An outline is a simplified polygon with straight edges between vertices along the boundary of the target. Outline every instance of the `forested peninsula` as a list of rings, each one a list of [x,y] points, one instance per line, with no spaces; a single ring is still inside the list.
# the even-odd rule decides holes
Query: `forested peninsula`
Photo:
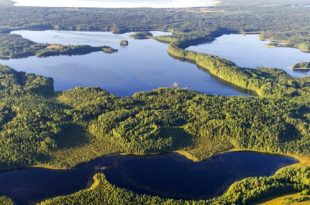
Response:
[[[213,75],[236,86],[253,92],[262,97],[266,97],[277,98],[286,97],[296,101],[308,103],[310,98],[310,77],[296,78],[292,77],[282,70],[273,68],[265,68],[263,67],[259,69],[243,68],[239,67],[234,63],[219,57],[187,50],[185,50],[187,47],[200,41],[214,38],[215,33],[203,38],[191,38],[183,40],[172,39],[169,35],[165,41],[165,37],[160,37],[159,40],[165,42],[170,42],[168,52],[171,56],[194,63],[201,68],[208,71]]]
[[[46,57],[64,55],[69,55],[67,56],[76,55],[83,55],[88,54],[93,52],[97,52],[101,51],[107,53],[112,53],[117,52],[117,49],[114,49],[108,46],[93,47],[88,45],[70,45],[50,44],[36,43],[26,39],[22,38],[22,36],[14,34],[6,34],[4,35],[0,35],[0,59],[23,58],[33,56],[42,57]]]

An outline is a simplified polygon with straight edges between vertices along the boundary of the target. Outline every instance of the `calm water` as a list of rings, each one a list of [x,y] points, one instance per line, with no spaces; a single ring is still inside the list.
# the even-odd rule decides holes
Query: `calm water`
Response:
[[[72,88],[76,86],[95,86],[100,87],[120,96],[129,95],[139,91],[147,91],[155,89],[162,86],[169,87],[176,82],[182,87],[187,87],[194,90],[210,94],[229,95],[247,95],[227,84],[212,77],[206,72],[198,68],[192,64],[174,59],[167,54],[167,44],[160,43],[152,39],[144,40],[136,40],[129,37],[129,34],[115,35],[108,32],[83,32],[61,31],[17,31],[12,33],[20,34],[24,37],[33,41],[43,43],[57,43],[69,45],[86,45],[98,46],[107,45],[119,49],[119,52],[110,55],[102,52],[97,52],[81,56],[63,56],[43,58],[33,57],[20,59],[0,60],[0,64],[5,64],[19,71],[24,71],[54,78],[56,90],[64,90]],[[130,42],[128,47],[121,47],[119,44],[121,39],[126,39]],[[156,36],[168,33],[154,32]]]
[[[111,8],[134,8],[141,7],[164,8],[168,8],[172,7],[175,8],[198,7],[213,6],[219,2],[215,0],[190,0],[192,1],[184,0],[117,0],[119,1],[111,0],[64,0],[66,1],[60,0],[46,0],[42,1],[34,0],[14,0],[16,6],[32,6],[55,7],[88,7]]]
[[[292,66],[297,63],[306,61],[310,61],[310,53],[304,53],[297,49],[293,48],[281,47],[272,48],[265,46],[270,42],[260,40],[258,35],[245,35],[234,34],[230,35],[224,35],[218,38],[214,42],[189,47],[188,50],[191,50],[219,56],[234,62],[238,65],[242,67],[246,67],[255,68],[262,66],[272,67],[279,68],[283,69],[293,76],[303,76],[310,75],[310,72],[295,72],[292,70]]]
[[[305,7],[309,8],[310,6],[310,4],[292,4],[294,5],[289,6],[293,8],[300,7]]]
[[[17,202],[24,204],[55,196],[69,194],[87,187],[91,182],[93,175],[99,172],[98,168],[106,167],[103,172],[111,183],[117,186],[129,189],[135,192],[178,199],[203,199],[222,194],[233,181],[252,176],[266,176],[271,175],[280,168],[298,162],[291,158],[280,156],[262,154],[253,152],[230,152],[218,155],[208,160],[198,163],[193,162],[177,154],[159,155],[141,157],[131,156],[118,156],[104,157],[79,166],[72,170],[66,171],[62,171],[34,168],[24,169],[0,173],[0,196],[5,195],[11,197]]]

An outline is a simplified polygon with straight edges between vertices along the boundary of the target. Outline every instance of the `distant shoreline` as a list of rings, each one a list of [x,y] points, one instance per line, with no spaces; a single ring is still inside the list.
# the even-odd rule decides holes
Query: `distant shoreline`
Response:
[[[139,2],[133,2],[130,0],[122,0],[118,1],[108,0],[93,0],[89,1],[77,0],[70,0],[66,1],[56,0],[47,0],[43,1],[27,0],[12,0],[14,6],[40,7],[59,7],[92,8],[182,8],[205,7],[210,7],[215,6],[221,2],[218,0],[194,0],[190,1],[184,0],[172,0],[168,4],[166,0],[147,0]]]

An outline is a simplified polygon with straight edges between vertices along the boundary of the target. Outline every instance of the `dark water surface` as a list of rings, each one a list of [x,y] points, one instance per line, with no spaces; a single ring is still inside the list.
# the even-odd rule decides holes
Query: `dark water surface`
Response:
[[[130,38],[128,34],[115,35],[108,32],[87,32],[65,31],[16,31],[12,33],[21,35],[26,38],[39,43],[57,43],[67,45],[75,45],[110,46],[119,50],[119,52],[110,55],[102,52],[95,52],[87,55],[77,56],[60,56],[43,58],[33,57],[18,59],[4,60],[0,60],[0,64],[5,64],[19,71],[24,71],[29,73],[33,73],[53,78],[55,83],[55,90],[66,90],[78,86],[93,86],[100,87],[119,96],[127,96],[140,91],[149,91],[161,87],[170,87],[177,82],[181,88],[187,87],[193,90],[205,93],[228,96],[243,95],[247,94],[219,80],[214,78],[207,72],[190,63],[177,60],[169,56],[167,52],[167,44],[161,43],[151,39],[143,40],[137,40]],[[129,41],[129,47],[120,47],[120,41],[124,39]],[[156,32],[152,32],[156,35],[166,35],[170,33]]]
[[[252,176],[266,176],[271,175],[280,168],[297,162],[295,159],[282,156],[270,155],[252,152],[229,152],[215,156],[208,160],[197,163],[191,161],[178,154],[157,155],[140,157],[136,156],[115,156],[103,157],[85,164],[79,166],[74,169],[67,171],[42,169],[40,168],[29,168],[0,173],[0,196],[4,195],[12,198],[17,202],[21,204],[25,204],[56,196],[69,194],[80,190],[89,186],[95,173],[103,172],[111,183],[119,187],[126,188],[135,192],[178,199],[206,199],[223,193],[228,186],[236,180]],[[103,167],[106,167],[103,171],[98,170]]]

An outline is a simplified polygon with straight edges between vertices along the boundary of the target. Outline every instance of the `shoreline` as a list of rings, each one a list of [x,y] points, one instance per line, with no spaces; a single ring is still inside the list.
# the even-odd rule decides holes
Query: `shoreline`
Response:
[[[136,154],[116,153],[103,155],[87,161],[79,163],[74,166],[66,168],[64,167],[60,167],[54,166],[50,164],[44,164],[44,163],[31,166],[19,167],[15,167],[4,169],[0,169],[0,174],[3,173],[12,171],[17,170],[33,168],[44,169],[52,170],[67,171],[74,169],[80,166],[91,162],[105,157],[121,156],[122,157],[141,157],[160,156],[172,154],[177,154],[193,162],[199,163],[200,162],[207,161],[216,156],[219,155],[227,153],[238,152],[250,152],[259,154],[272,155],[276,156],[292,158],[292,159],[296,160],[296,163],[287,166],[293,166],[297,165],[304,166],[310,166],[310,156],[305,155],[291,154],[285,154],[263,151],[248,149],[239,149],[235,148],[223,152],[219,152],[214,154],[209,157],[202,160],[199,160],[188,152],[184,150],[180,150],[168,152],[158,153],[140,154],[142,155]]]
[[[201,162],[209,159],[217,155],[232,152],[252,152],[262,154],[279,156],[291,158],[297,160],[297,163],[288,166],[300,165],[303,166],[310,166],[310,156],[305,155],[291,154],[284,154],[272,152],[255,150],[251,149],[241,149],[236,148],[225,151],[217,153],[213,155],[208,158],[203,160],[199,160],[188,152],[184,150],[179,150],[175,152],[194,162]]]
[[[207,7],[212,7],[216,6],[220,4],[220,0],[210,0],[202,2],[198,0],[194,0],[190,2],[183,0],[175,0],[169,4],[165,5],[165,3],[161,3],[156,1],[147,1],[139,3],[129,2],[124,0],[116,3],[117,2],[106,0],[108,1],[101,1],[95,0],[91,2],[85,2],[80,0],[62,1],[49,0],[42,2],[35,1],[15,0],[11,0],[13,6],[26,7],[43,7],[66,8],[110,8],[114,9],[122,8],[120,9],[129,8],[148,8],[159,9],[163,8],[170,9],[194,8]]]

